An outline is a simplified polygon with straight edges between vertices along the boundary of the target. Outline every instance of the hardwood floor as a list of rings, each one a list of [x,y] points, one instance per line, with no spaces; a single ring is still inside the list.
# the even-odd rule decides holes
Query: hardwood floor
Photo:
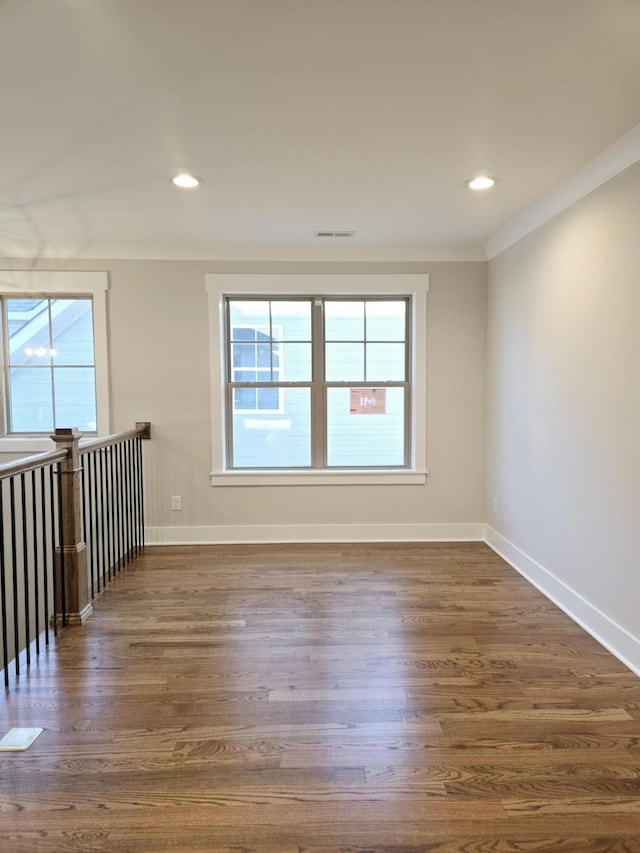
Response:
[[[69,628],[0,701],[2,728],[40,726],[46,729],[27,753],[0,755],[0,849],[5,853],[32,851],[112,853],[235,853],[373,853],[551,851],[567,853],[640,852],[640,681],[481,543],[464,544],[150,548],[95,603],[95,613],[84,627]]]

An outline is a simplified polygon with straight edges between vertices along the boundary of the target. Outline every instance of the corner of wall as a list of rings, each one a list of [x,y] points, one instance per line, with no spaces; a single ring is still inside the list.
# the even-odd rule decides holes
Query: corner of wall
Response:
[[[484,540],[488,546],[599,643],[639,677],[640,675],[640,639],[631,634],[549,571],[522,551],[489,525],[485,525],[485,535]]]

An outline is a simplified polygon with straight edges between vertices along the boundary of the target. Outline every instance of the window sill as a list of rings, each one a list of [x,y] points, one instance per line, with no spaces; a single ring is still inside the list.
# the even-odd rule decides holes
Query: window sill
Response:
[[[428,472],[415,470],[395,470],[391,471],[371,470],[313,471],[285,472],[273,470],[248,470],[246,471],[230,471],[212,472],[211,477],[211,485],[215,487],[238,486],[325,486],[348,485],[422,485],[426,483]]]

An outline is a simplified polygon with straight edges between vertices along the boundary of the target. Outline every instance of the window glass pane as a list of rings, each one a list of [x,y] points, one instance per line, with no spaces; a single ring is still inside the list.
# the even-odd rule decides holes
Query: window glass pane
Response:
[[[351,404],[351,388],[328,388],[327,393],[327,411],[328,465],[344,467],[361,466],[404,466],[404,388],[381,389],[384,393],[382,406],[379,398],[377,407],[370,405],[374,395],[368,393],[371,389],[363,389],[353,413]]]
[[[10,335],[19,330],[20,327],[32,317],[34,312],[40,312],[47,309],[47,300],[40,298],[16,298],[5,298],[7,308],[8,320],[8,327]]]
[[[263,411],[279,412],[281,407],[281,401],[283,398],[283,393],[282,389],[276,388],[235,388],[233,398],[234,412],[246,412]]]
[[[55,400],[55,419],[57,427],[76,427],[81,431],[96,432],[96,418],[95,375],[93,368],[85,367],[57,367],[53,369]]]
[[[262,331],[268,333],[269,329],[269,300],[252,301],[238,300],[229,300],[229,313],[232,336],[232,340],[247,340],[246,333],[243,329],[236,329],[235,326],[240,326],[261,327]]]
[[[253,370],[238,369],[234,369],[233,380],[235,382],[256,382],[259,375],[257,371]]]
[[[406,337],[406,301],[378,300],[366,301],[366,333],[368,341],[404,341]]]
[[[372,344],[366,343],[366,381],[370,382],[377,381],[405,381],[405,345],[401,343],[380,343]]]
[[[280,380],[281,344],[260,344],[232,343],[232,374],[231,381],[237,382],[244,381],[276,381]],[[272,377],[271,362],[273,361],[273,375]]]
[[[257,391],[257,409],[260,411],[279,411],[280,403],[280,398],[283,393],[281,389],[273,388],[258,388]]]
[[[263,414],[259,410],[254,414],[234,414],[232,419],[233,437],[233,467],[245,468],[310,467],[311,461],[310,388],[286,388],[278,389],[282,403],[282,411],[277,414]]]
[[[365,347],[363,343],[326,343],[325,348],[325,380],[331,382],[342,381],[365,381],[364,362]]]
[[[253,327],[243,327],[235,326],[232,331],[232,340],[239,341],[254,342],[256,338],[256,329]]]
[[[93,365],[94,360],[92,304],[90,299],[56,299],[51,301],[52,346],[54,364],[59,365]]]
[[[256,344],[233,343],[232,346],[232,360],[233,368],[255,368],[256,364]]]
[[[289,341],[311,341],[311,320],[312,304],[310,300],[301,301],[273,300],[271,306],[273,329],[273,338]]]
[[[256,389],[252,388],[235,388],[233,391],[233,401],[234,411],[241,411],[243,410],[252,411],[256,409]]]
[[[51,370],[47,368],[37,368],[13,368],[10,372],[11,390],[10,394],[11,428],[13,432],[52,432],[54,428],[53,419],[53,407],[51,381]]]
[[[49,320],[48,300],[18,299],[6,299],[9,342],[9,359],[10,365],[23,365],[28,364],[47,365],[51,364],[51,348]]]
[[[327,300],[324,304],[325,330],[325,341],[359,341],[364,340],[364,311],[365,305],[364,301],[357,301]]]
[[[312,352],[310,343],[284,343],[276,345],[278,358],[277,365],[274,360],[274,370],[277,366],[280,372],[276,378],[280,381],[294,382],[298,381],[309,382],[312,377]]]
[[[256,366],[263,368],[271,368],[271,344],[258,343],[255,349]]]

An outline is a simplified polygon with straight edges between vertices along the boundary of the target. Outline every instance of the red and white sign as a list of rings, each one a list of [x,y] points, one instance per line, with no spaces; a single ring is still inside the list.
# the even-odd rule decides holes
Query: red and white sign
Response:
[[[386,388],[379,389],[365,388],[352,388],[350,391],[350,414],[386,414]]]

